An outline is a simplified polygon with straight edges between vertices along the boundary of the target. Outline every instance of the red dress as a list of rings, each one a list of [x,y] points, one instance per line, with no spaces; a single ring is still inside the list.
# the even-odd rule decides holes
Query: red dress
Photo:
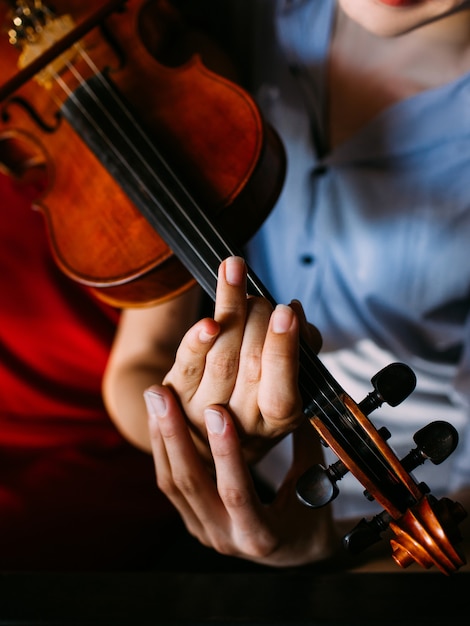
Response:
[[[119,315],[117,311],[99,302],[90,291],[67,278],[56,266],[49,251],[43,216],[31,209],[28,197],[33,192],[0,173],[0,570],[23,569],[119,569],[151,566],[168,540],[169,527],[174,526],[175,512],[156,487],[152,457],[135,449],[122,438],[106,414],[101,397],[101,379]]]

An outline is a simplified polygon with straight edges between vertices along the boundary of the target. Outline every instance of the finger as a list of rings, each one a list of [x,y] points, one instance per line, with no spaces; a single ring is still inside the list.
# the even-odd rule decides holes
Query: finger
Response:
[[[230,545],[217,545],[219,551],[234,553],[234,549],[241,556],[253,558],[266,557],[274,548],[277,541],[270,530],[263,506],[258,497],[247,465],[244,459],[234,425],[228,412],[222,406],[212,406],[205,410],[205,418],[209,441],[215,465],[217,480],[218,493],[231,521],[231,530]]]
[[[213,319],[207,318],[198,322],[186,333],[181,342],[176,354],[174,363],[170,371],[165,377],[164,384],[168,385],[177,390],[179,396],[184,403],[189,402],[199,387],[204,372],[207,355],[220,331],[220,327]]]
[[[262,355],[262,376],[259,389],[259,403],[266,435],[273,437],[277,437],[288,432],[296,425],[301,417],[302,404],[298,384],[299,358],[299,323],[296,315],[291,307],[284,305],[277,305],[271,317]]]
[[[158,486],[179,512],[189,531],[205,544],[210,543],[204,525],[192,507],[192,494],[197,491],[200,497],[204,496],[208,507],[220,506],[215,484],[209,475],[206,467],[196,451],[177,401],[169,389],[162,386],[154,386],[145,392],[144,396],[148,408],[150,436]]]
[[[244,321],[246,306],[246,264],[243,258],[235,256],[226,259],[219,265],[214,315],[214,319],[218,321],[222,326],[227,326],[231,325],[233,319]]]
[[[145,394],[152,408],[154,417],[158,422],[159,435],[164,446],[167,460],[161,467],[157,464],[157,471],[164,472],[162,476],[157,473],[158,485],[176,507],[186,523],[198,537],[204,536],[206,542],[212,545],[211,534],[224,532],[229,520],[219,496],[213,477],[209,473],[207,467],[198,453],[192,440],[190,432],[175,397],[163,387],[155,394],[155,387]]]
[[[307,321],[302,304],[297,300],[293,300],[290,304],[291,307],[295,312],[298,318],[300,326],[300,334],[304,340],[308,342],[315,352],[318,353],[322,346],[322,337],[320,331],[313,325]]]
[[[261,377],[261,362],[264,343],[272,311],[272,305],[264,298],[250,297],[247,304],[247,319],[240,354],[240,360],[238,374],[234,389],[228,405],[231,415],[240,417],[237,421],[237,427],[239,436],[247,433],[254,434],[258,432],[258,420],[260,419],[258,403],[258,388]]]
[[[230,257],[221,263],[219,269],[214,314],[214,319],[220,325],[221,331],[216,343],[207,355],[205,370],[200,391],[210,402],[205,402],[205,406],[211,403],[220,404],[226,404],[231,396],[235,383],[238,371],[240,352],[245,326],[247,306],[246,285],[246,266],[244,260],[240,257]]]

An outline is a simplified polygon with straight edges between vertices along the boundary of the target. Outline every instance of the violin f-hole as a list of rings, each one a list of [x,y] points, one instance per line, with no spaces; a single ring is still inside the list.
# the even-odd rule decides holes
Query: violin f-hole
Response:
[[[60,111],[57,111],[53,114],[52,123],[48,123],[27,100],[19,96],[13,96],[1,107],[1,116],[2,122],[7,123],[11,122],[12,116],[9,110],[12,105],[16,105],[25,111],[28,116],[32,119],[39,129],[46,133],[52,133],[57,131],[60,125],[62,118]]]
[[[27,180],[29,184],[34,180],[35,186],[39,189],[45,189],[51,176],[48,166],[48,162],[46,154],[40,143],[36,141],[30,136],[22,132],[14,130],[10,130],[0,134],[0,171],[20,182],[24,182]]]

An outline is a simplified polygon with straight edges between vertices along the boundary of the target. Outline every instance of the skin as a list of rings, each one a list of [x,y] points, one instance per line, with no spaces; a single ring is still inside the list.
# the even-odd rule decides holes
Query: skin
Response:
[[[459,19],[458,13],[468,7],[470,3],[466,0],[417,0],[411,1],[405,6],[400,5],[394,6],[378,0],[338,0],[338,3],[345,14],[363,28],[380,37],[396,37],[418,29],[423,26],[429,26],[431,31],[436,24],[436,31],[442,31],[448,26],[443,22],[443,18],[449,18],[457,24]]]
[[[243,261],[233,258],[221,264],[214,317],[196,322],[199,298],[197,289],[179,298],[149,309],[125,311],[104,381],[104,398],[119,429],[135,444],[153,453],[158,485],[176,506],[188,528],[203,543],[228,554],[275,566],[296,565],[334,557],[343,528],[332,519],[328,509],[313,511],[298,504],[292,485],[305,469],[321,459],[321,447],[312,428],[302,420],[300,399],[296,383],[298,340],[300,331],[319,349],[318,336],[306,322],[301,306],[295,302],[272,311],[270,304],[257,298],[246,300]],[[377,0],[340,0],[329,62],[330,149],[343,142],[382,110],[401,99],[445,83],[470,70],[470,2],[443,0],[421,0],[405,6],[392,6]],[[290,471],[272,504],[260,503],[247,468],[286,434],[294,432],[294,460]],[[469,509],[470,496],[466,490],[456,497]],[[396,567],[388,557],[387,563],[395,571]]]
[[[158,486],[167,495],[181,515],[189,531],[202,543],[228,555],[275,567],[293,566],[329,560],[338,568],[352,567],[347,555],[339,551],[342,536],[357,523],[356,518],[335,523],[328,507],[316,510],[305,507],[296,499],[295,486],[298,478],[315,463],[323,462],[321,446],[314,430],[300,414],[300,399],[295,381],[287,378],[279,385],[280,373],[296,369],[300,311],[281,306],[272,313],[264,307],[266,330],[264,343],[260,344],[255,330],[260,322],[243,303],[245,299],[244,265],[242,259],[227,259],[220,268],[216,311],[217,323],[210,319],[202,320],[192,327],[183,340],[175,364],[161,385],[153,385],[145,392],[150,436]],[[298,424],[293,433],[293,463],[272,503],[266,504],[260,500],[249,472],[250,461],[254,461],[274,442],[270,434],[290,430],[293,423]],[[387,541],[368,554],[368,564],[361,567],[378,571],[396,571],[397,567],[386,553]],[[246,341],[250,343],[251,356],[256,364],[248,377],[232,363],[242,359]],[[248,379],[260,381],[247,395],[246,402],[238,403],[236,390],[241,381],[244,389]],[[177,397],[173,390],[183,372],[190,371],[191,375]],[[200,405],[199,393],[206,397],[207,374],[214,403]],[[470,503],[468,491],[452,496],[467,507]],[[207,368],[204,362],[212,351],[217,372],[213,378],[212,363]],[[188,430],[187,417],[194,405],[197,418],[191,421],[192,428]],[[200,433],[208,440],[211,456],[206,455]],[[186,361],[190,352],[198,353],[196,360]],[[237,276],[237,280],[229,284],[226,275]],[[247,417],[254,419],[251,428]]]
[[[246,267],[243,259],[234,256],[222,263],[219,269],[214,319],[206,319],[195,325],[185,337],[177,353],[174,365],[164,379],[163,384],[177,391],[179,400],[191,422],[205,438],[205,425],[199,421],[208,404],[222,405],[233,415],[240,438],[249,437],[250,442],[248,460],[256,460],[258,447],[266,449],[265,440],[271,445],[287,432],[298,425],[302,407],[297,385],[298,369],[298,337],[300,324],[305,334],[310,332],[301,308],[297,302],[290,306],[278,305],[274,311],[268,302],[260,298],[246,298]],[[318,340],[319,336],[312,328],[312,341]]]
[[[177,299],[149,309],[129,310],[124,313],[104,378],[104,393],[108,408],[123,434],[141,448],[151,450],[143,402],[134,389],[143,389],[158,380],[176,393],[191,424],[194,437],[202,443],[201,450],[207,449],[203,411],[209,404],[222,404],[232,412],[241,437],[247,437],[247,458],[252,462],[300,422],[301,402],[297,386],[299,326],[317,349],[321,342],[318,331],[307,324],[300,304],[294,301],[291,306],[279,305],[274,312],[268,302],[260,298],[246,298],[246,268],[243,259],[234,256],[220,265],[214,317],[200,320],[181,337],[195,317],[199,301],[197,291],[192,291]],[[278,385],[279,377],[283,380],[283,385]]]
[[[257,494],[241,448],[236,426],[229,412],[220,405],[211,405],[204,410],[204,417],[217,480],[215,480],[197,450],[187,428],[184,417],[175,402],[175,397],[164,388],[156,387],[147,392],[149,422],[158,486],[165,492],[182,516],[189,531],[205,545],[213,547],[221,553],[272,566],[286,566],[323,560],[330,557],[336,552],[339,540],[328,508],[314,511],[300,504],[295,495],[295,484],[298,476],[310,466],[318,449],[318,441],[310,427],[301,426],[294,434],[296,467],[286,478],[272,503],[263,505]],[[310,540],[314,533],[315,541]]]
[[[307,335],[309,331],[297,302],[291,307],[280,305],[273,311],[269,304],[258,298],[246,299],[246,268],[243,259],[235,257],[223,262],[220,267],[214,320],[206,319],[196,324],[183,339],[173,367],[165,378],[163,385],[154,385],[145,394],[149,416],[149,424],[158,485],[171,500],[182,516],[189,530],[203,543],[224,553],[275,566],[295,565],[300,561],[318,561],[330,556],[339,545],[329,510],[313,511],[301,505],[295,495],[295,481],[316,459],[321,460],[319,441],[310,425],[302,420],[300,398],[297,386],[297,371],[299,325]],[[299,426],[294,433],[295,468],[290,472],[272,504],[266,506],[259,500],[246,462],[256,460],[264,450],[294,426]],[[217,482],[213,481],[213,466],[209,466],[194,435],[194,425],[209,441]],[[317,540],[304,549],[314,527]],[[192,415],[193,436],[187,427],[185,418]],[[239,440],[249,435],[249,444],[241,448]],[[178,400],[171,389],[178,389]],[[311,340],[319,339],[312,331]],[[179,406],[185,406],[185,416]],[[213,401],[207,406],[208,396]]]

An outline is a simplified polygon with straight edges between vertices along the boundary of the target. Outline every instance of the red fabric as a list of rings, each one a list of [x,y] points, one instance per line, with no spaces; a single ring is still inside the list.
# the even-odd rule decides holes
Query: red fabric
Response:
[[[29,197],[37,193],[41,181],[27,187],[0,173],[0,569],[108,569],[138,566],[153,559],[167,539],[168,524],[175,518],[172,508],[155,486],[153,464],[150,457],[127,444],[119,434],[106,414],[101,397],[101,380],[119,313],[98,301],[90,291],[67,278],[56,266],[50,254],[42,214],[31,209]]]

